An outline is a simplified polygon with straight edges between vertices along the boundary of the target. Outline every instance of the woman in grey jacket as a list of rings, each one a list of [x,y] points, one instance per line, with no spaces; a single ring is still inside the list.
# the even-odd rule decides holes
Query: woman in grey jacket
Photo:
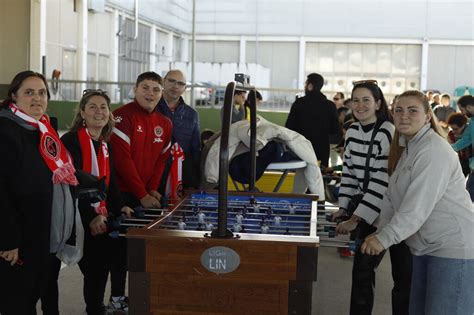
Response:
[[[408,91],[400,95],[394,109],[394,118],[396,129],[389,156],[389,186],[384,197],[384,202],[377,233],[367,237],[361,248],[366,254],[375,255],[394,244],[405,240],[414,255],[410,307],[410,314],[461,314],[472,315],[474,310],[474,210],[468,193],[464,188],[465,180],[456,154],[439,134],[437,124],[427,99],[420,91]]]

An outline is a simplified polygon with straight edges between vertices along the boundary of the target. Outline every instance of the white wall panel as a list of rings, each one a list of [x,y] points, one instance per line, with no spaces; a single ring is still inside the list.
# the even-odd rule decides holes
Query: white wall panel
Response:
[[[247,62],[261,65],[271,70],[271,87],[276,88],[297,88],[298,70],[299,42],[261,42],[257,43],[253,41],[248,41],[246,49]]]
[[[89,21],[88,28],[88,52],[96,52],[109,55],[113,53],[113,37],[117,35],[114,34],[113,25],[113,14],[108,12],[102,13],[92,13],[90,12],[88,16]]]
[[[192,25],[192,0],[139,0],[139,15],[144,18],[159,25],[168,27],[174,29],[179,32],[191,33]],[[125,10],[130,13],[134,11],[134,0],[107,0],[107,3]],[[201,0],[196,0],[197,4],[201,2]]]
[[[463,85],[474,86],[474,47],[448,46],[438,46],[434,45],[430,47],[428,59],[428,70],[427,87],[430,89],[435,89],[442,90],[442,92],[452,93],[456,87]]]
[[[196,62],[206,62],[239,63],[239,53],[240,45],[238,41],[196,41]],[[190,43],[188,48],[190,51],[192,47]],[[188,53],[191,55],[191,52]]]
[[[472,21],[474,17],[474,1],[468,0],[452,0],[448,1],[430,0],[366,0],[362,1],[298,0],[244,0],[237,2],[233,0],[199,0],[197,6],[197,29],[200,34],[214,34],[271,35],[280,36],[285,35],[327,37],[362,37],[393,38],[412,38],[417,39],[425,37],[443,39],[474,39],[474,31]]]

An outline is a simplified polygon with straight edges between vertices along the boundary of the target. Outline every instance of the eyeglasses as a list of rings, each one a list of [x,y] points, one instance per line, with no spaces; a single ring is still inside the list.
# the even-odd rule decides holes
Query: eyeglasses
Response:
[[[378,81],[373,79],[368,79],[370,80],[364,80],[354,81],[352,82],[353,86],[355,86],[363,84],[373,84],[378,85]]]
[[[106,91],[99,89],[86,89],[84,90],[82,95],[85,95],[91,93],[95,93],[99,95],[107,95],[107,91]]]
[[[184,87],[186,86],[186,82],[180,81],[179,81],[175,79],[166,78],[166,79],[170,84],[174,85],[178,85],[180,87]]]

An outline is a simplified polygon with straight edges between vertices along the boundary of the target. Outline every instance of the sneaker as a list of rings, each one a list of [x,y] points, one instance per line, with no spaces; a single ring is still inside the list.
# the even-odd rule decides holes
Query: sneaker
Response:
[[[353,257],[355,256],[355,252],[351,250],[348,248],[343,248],[339,250],[340,257],[345,257],[343,258],[350,257],[348,258]]]
[[[119,296],[121,297],[111,297],[109,301],[109,303],[107,307],[107,314],[121,315],[125,315],[128,314],[128,297],[124,296]]]

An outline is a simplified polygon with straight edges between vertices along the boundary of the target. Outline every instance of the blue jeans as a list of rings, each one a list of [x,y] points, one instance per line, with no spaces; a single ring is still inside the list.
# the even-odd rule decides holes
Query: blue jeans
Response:
[[[472,201],[474,202],[474,170],[471,170],[471,174],[470,172],[466,185],[466,188],[468,191],[470,195]]]
[[[424,255],[426,256],[413,256],[413,268],[409,314],[414,315],[474,315],[474,260],[456,259],[444,258]]]

